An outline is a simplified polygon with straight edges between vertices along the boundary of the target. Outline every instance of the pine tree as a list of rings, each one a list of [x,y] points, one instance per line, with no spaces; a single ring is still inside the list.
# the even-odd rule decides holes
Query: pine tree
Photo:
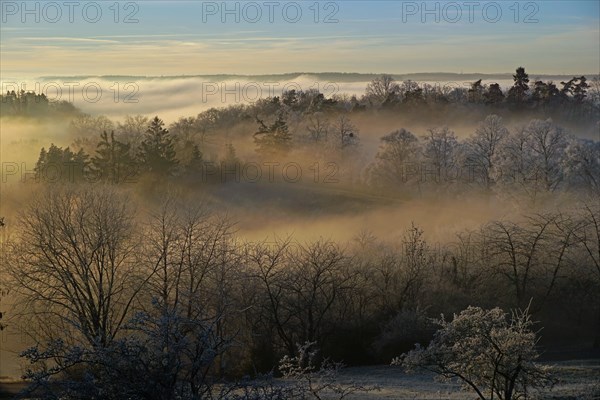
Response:
[[[89,157],[81,148],[76,154],[67,147],[64,149],[52,144],[47,151],[42,147],[39,158],[34,169],[36,173],[36,178],[51,182],[77,182],[83,180],[89,169]]]
[[[508,96],[510,102],[517,104],[521,104],[525,102],[529,89],[529,79],[528,75],[523,67],[518,67],[515,75],[513,75],[514,80],[514,84],[509,91]]]
[[[42,147],[38,159],[34,168],[34,170],[38,176],[46,169],[47,165],[47,160],[48,156],[47,155],[48,153],[44,147]]]
[[[468,94],[469,102],[474,103],[480,103],[483,97],[485,89],[485,86],[481,84],[482,80],[480,78],[479,80],[471,84],[471,88],[468,90]]]
[[[164,122],[156,116],[151,122],[146,132],[145,137],[140,147],[139,160],[143,169],[156,174],[165,176],[174,174],[179,163],[175,156],[175,152],[173,140],[168,130],[164,128]]]
[[[197,144],[193,144],[191,158],[186,167],[186,172],[189,174],[193,174],[198,173],[202,170],[203,164],[203,155],[199,148]]]
[[[96,153],[97,155],[92,158],[92,171],[96,173],[102,181],[108,182],[116,184],[122,182],[132,175],[135,164],[133,159],[130,154],[130,144],[121,142],[115,139],[114,131],[111,131],[110,138],[105,130],[101,135],[101,141],[98,143]]]
[[[577,83],[574,85],[573,92],[573,96],[574,100],[578,103],[582,103],[587,96],[587,90],[589,87],[588,83],[587,85],[587,80],[585,76],[582,76],[576,79]]]
[[[498,83],[494,83],[489,86],[487,91],[484,95],[484,97],[485,103],[490,104],[498,104],[503,102],[505,96],[501,89],[499,84]]]
[[[540,104],[548,104],[559,95],[559,91],[554,83],[550,81],[546,83],[542,81],[536,81],[534,84],[534,90],[532,95],[532,99],[536,102]]]

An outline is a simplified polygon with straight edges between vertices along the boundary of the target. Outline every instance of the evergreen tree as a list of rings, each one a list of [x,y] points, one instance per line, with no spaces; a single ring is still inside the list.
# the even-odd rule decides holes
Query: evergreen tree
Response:
[[[587,80],[585,76],[580,76],[582,77],[577,78],[573,90],[573,96],[574,100],[578,103],[582,103],[585,99],[587,96],[587,90],[589,87],[588,83],[587,85]]]
[[[518,104],[523,104],[526,100],[529,89],[529,79],[528,75],[523,67],[518,67],[515,75],[513,75],[514,80],[514,84],[509,91],[508,98],[511,103]]]
[[[186,166],[186,172],[189,174],[193,174],[198,173],[202,171],[203,163],[203,155],[199,148],[197,144],[194,144],[192,148],[191,156],[190,160]]]
[[[536,81],[534,84],[534,89],[532,97],[535,102],[539,104],[547,104],[553,101],[560,93],[558,89],[554,83],[550,81],[546,83],[542,81]]]
[[[574,78],[566,82],[561,82],[562,88],[560,91],[561,98],[565,101],[569,100],[573,93],[574,87],[574,80],[577,78]]]
[[[52,144],[47,151],[42,147],[39,158],[34,169],[36,175],[36,179],[48,182],[77,182],[81,181],[85,178],[85,174],[89,171],[89,156],[81,149],[76,153],[72,151],[67,147],[64,149]]]
[[[176,158],[173,140],[168,130],[164,128],[164,122],[156,116],[151,122],[146,132],[145,137],[140,146],[139,160],[143,169],[147,171],[160,175],[173,175],[176,171],[179,162]]]
[[[483,95],[485,103],[490,104],[499,104],[503,102],[505,97],[498,83],[494,83],[489,85],[487,92]]]
[[[484,95],[485,90],[485,86],[481,84],[482,79],[479,79],[479,80],[471,84],[471,88],[468,90],[468,94],[469,102],[474,103],[479,103],[481,102]]]
[[[117,184],[124,181],[134,173],[135,164],[133,159],[130,154],[130,144],[121,142],[115,139],[114,131],[111,131],[110,138],[105,130],[101,135],[101,140],[97,146],[96,155],[92,159],[92,171],[99,175],[100,180]]]

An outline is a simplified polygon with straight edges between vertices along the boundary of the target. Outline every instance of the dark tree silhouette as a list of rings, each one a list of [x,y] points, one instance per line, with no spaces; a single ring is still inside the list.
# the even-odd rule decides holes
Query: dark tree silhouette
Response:
[[[479,80],[471,84],[471,88],[468,90],[469,102],[474,103],[479,103],[483,100],[485,90],[485,86],[481,84],[482,79],[479,79]]]
[[[141,144],[139,158],[142,168],[155,174],[168,176],[174,174],[178,165],[178,161],[175,156],[175,152],[173,140],[168,130],[164,128],[164,122],[156,116],[151,122],[146,132],[144,141]]]
[[[487,91],[483,95],[485,103],[490,104],[499,104],[503,102],[505,97],[498,83],[494,83],[489,86]]]
[[[286,115],[284,111],[278,111],[276,119],[271,125],[266,125],[263,120],[262,120],[257,117],[256,120],[259,125],[258,131],[254,135],[254,140],[257,147],[257,152],[264,156],[273,156],[288,153],[291,149],[292,136],[289,132],[289,130],[286,119]]]
[[[389,101],[390,96],[396,96],[400,93],[400,88],[399,86],[391,75],[384,74],[377,78],[376,78],[369,83],[366,89],[366,96],[372,98],[380,104],[386,101]]]
[[[81,182],[89,171],[89,156],[81,149],[76,153],[72,152],[69,147],[64,148],[51,144],[47,152],[45,148],[41,149],[39,157],[34,169],[36,176],[36,180],[50,183],[65,182]]]
[[[101,134],[101,140],[97,146],[96,155],[92,158],[91,163],[92,171],[96,173],[101,181],[117,184],[126,180],[130,177],[135,174],[136,166],[134,161],[130,154],[130,144],[117,141],[113,130],[109,136],[106,131]]]
[[[508,100],[512,103],[517,104],[521,104],[526,101],[529,89],[529,77],[524,68],[522,67],[518,67],[514,76],[513,74],[514,81],[514,85],[510,89],[508,93]]]

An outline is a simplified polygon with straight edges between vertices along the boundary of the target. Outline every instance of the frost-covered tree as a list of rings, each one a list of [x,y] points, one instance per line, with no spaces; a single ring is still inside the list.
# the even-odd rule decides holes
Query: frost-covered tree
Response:
[[[567,143],[567,135],[563,128],[553,123],[549,118],[548,120],[532,120],[525,129],[528,136],[528,145],[534,158],[534,163],[537,175],[540,179],[544,189],[548,191],[554,191],[563,179],[563,173],[561,165]]]
[[[32,381],[31,390],[40,390],[44,399],[66,398],[145,399],[206,398],[231,337],[227,312],[232,307],[235,279],[239,277],[229,240],[230,228],[229,222],[213,216],[202,207],[186,207],[169,197],[149,220],[142,241],[136,241],[134,216],[129,213],[128,201],[111,191],[95,190],[59,192],[60,196],[41,199],[26,215],[23,234],[12,250],[11,274],[18,286],[30,313],[45,335],[35,338],[46,343],[27,350],[22,355],[32,364],[25,376]]]
[[[445,180],[449,175],[451,168],[455,166],[455,154],[458,146],[458,142],[454,132],[447,127],[437,128],[428,129],[428,133],[424,138],[425,143],[423,152],[424,156],[428,162],[424,169],[423,174],[434,176],[436,182]]]
[[[380,104],[388,100],[392,97],[398,96],[400,92],[400,88],[398,84],[391,75],[384,74],[374,79],[367,85],[366,92],[366,96],[373,99]]]
[[[570,185],[586,188],[596,193],[600,193],[600,142],[596,141],[579,139],[571,139],[565,150],[565,156],[563,160],[563,168]]]
[[[95,149],[97,142],[97,138],[105,131],[109,132],[114,130],[115,125],[108,117],[101,115],[97,116],[93,116],[86,114],[82,114],[71,121],[69,125],[69,132],[74,138],[71,147],[78,148],[82,148],[88,153],[92,153]]]
[[[534,196],[539,189],[538,180],[535,171],[534,157],[529,143],[530,139],[525,127],[516,127],[510,134],[504,144],[499,150],[499,166],[501,170],[501,180],[505,187],[517,187]]]
[[[138,154],[140,145],[144,138],[144,135],[150,122],[148,117],[141,115],[126,115],[123,122],[117,122],[116,130],[115,130],[117,138],[121,141],[129,143],[131,147],[132,154]]]
[[[420,158],[421,148],[417,137],[410,132],[404,129],[400,129],[390,133],[382,137],[380,146],[375,161],[368,169],[368,178],[371,184],[376,186],[392,188],[405,184],[409,181],[419,181],[420,177],[420,172],[418,163]]]
[[[499,147],[508,135],[508,131],[502,122],[502,118],[496,115],[488,115],[485,119],[477,128],[474,135],[469,138],[466,143],[468,162],[475,167],[476,175],[480,177],[487,188],[491,187],[495,183],[496,167]]]
[[[327,358],[322,359],[316,342],[306,342],[301,345],[297,345],[297,354],[293,356],[284,356],[280,361],[279,370],[283,373],[283,378],[291,384],[290,391],[286,394],[288,399],[304,399],[309,398],[318,399],[343,399],[357,393],[365,393],[379,389],[374,386],[364,386],[354,381],[341,383],[339,379],[339,373],[344,367],[343,363],[335,362]]]
[[[450,321],[446,321],[443,317],[436,321],[440,327],[427,347],[418,346],[413,350],[393,360],[392,365],[402,365],[410,371],[424,369],[435,373],[443,380],[458,380],[463,383],[464,389],[475,392],[480,400],[490,400],[494,399],[509,400],[522,398],[532,390],[551,386],[553,382],[548,369],[540,366],[535,362],[539,355],[536,349],[538,339],[528,310],[513,312],[510,317],[500,308],[487,310],[476,307],[468,307]]]

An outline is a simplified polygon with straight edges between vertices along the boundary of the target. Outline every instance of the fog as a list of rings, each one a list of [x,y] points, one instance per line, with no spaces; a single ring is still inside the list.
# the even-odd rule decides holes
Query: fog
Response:
[[[267,77],[90,77],[29,80],[23,87],[45,93],[49,102],[28,93],[9,94],[2,99],[0,158],[2,167],[0,217],[4,218],[1,243],[9,243],[11,260],[27,263],[17,246],[31,239],[26,220],[50,205],[53,194],[79,187],[92,205],[96,197],[113,193],[116,204],[125,195],[136,239],[142,243],[135,255],[151,258],[159,240],[158,216],[171,223],[189,207],[204,204],[208,221],[214,215],[228,222],[225,247],[236,244],[231,270],[242,275],[228,277],[236,285],[241,284],[247,266],[241,261],[262,243],[278,246],[286,239],[308,258],[316,243],[336,244],[355,277],[360,275],[373,294],[365,295],[364,304],[380,294],[387,301],[373,276],[391,255],[408,264],[414,255],[405,252],[411,233],[422,232],[423,279],[415,289],[414,303],[398,299],[403,305],[386,312],[374,308],[366,320],[346,328],[359,337],[364,326],[373,326],[366,334],[370,340],[351,363],[386,363],[391,350],[373,350],[396,317],[410,308],[410,312],[454,312],[473,302],[521,307],[526,295],[536,296],[536,311],[550,327],[548,336],[558,344],[562,329],[570,323],[570,307],[581,307],[584,316],[598,312],[594,300],[597,278],[581,244],[573,240],[573,250],[568,250],[568,270],[558,278],[549,278],[555,262],[553,250],[577,237],[586,239],[599,192],[598,92],[591,90],[583,101],[571,94],[549,100],[529,98],[527,104],[509,95],[513,79],[483,79],[481,89],[473,89],[474,81],[405,80],[381,95],[374,88],[386,78],[325,73]],[[496,224],[513,224],[506,232],[519,236],[518,258],[529,255],[536,267],[531,292],[521,293],[518,279],[501,269],[511,262],[502,259],[506,246],[500,234],[487,244]],[[18,352],[32,344],[30,326],[17,323],[3,334],[1,376],[15,377],[24,371]],[[594,323],[587,320],[574,330],[568,340],[579,336],[587,344],[594,335]],[[254,361],[248,349],[256,343],[242,345],[239,351],[247,364],[235,367],[230,374],[246,373]],[[559,304],[564,291],[573,294],[557,322],[552,320],[552,304]],[[348,349],[324,334],[322,338],[333,353],[348,357]],[[505,96],[494,104],[482,94],[497,82]],[[282,338],[272,353],[279,355],[287,344],[282,330],[291,328],[292,335],[302,335],[295,325],[279,331]],[[473,278],[464,278],[466,287],[454,288],[454,280],[462,267]],[[395,277],[399,286],[413,284],[406,269]],[[70,207],[51,210],[40,221],[61,218],[60,211]],[[252,336],[252,328],[233,318],[232,325]],[[164,147],[157,158],[149,149],[156,138]],[[571,289],[590,275],[588,289],[581,292]],[[465,245],[477,253],[475,259],[462,258]],[[2,306],[11,307],[18,296],[6,296]],[[235,306],[253,312],[245,297]],[[560,254],[555,271],[566,269]],[[101,95],[91,101],[92,92],[77,89],[86,87]],[[298,265],[292,254],[285,268]],[[537,236],[545,253],[538,255]],[[15,269],[1,279],[14,279]],[[3,81],[3,94],[12,83]],[[62,98],[51,90],[62,89]],[[506,279],[503,287],[494,280]],[[511,293],[516,280],[517,295]],[[472,244],[464,238],[478,239]]]
[[[230,76],[148,77],[122,76],[76,77],[5,78],[0,83],[3,93],[12,90],[34,91],[45,94],[52,101],[69,101],[86,113],[104,115],[116,120],[122,119],[126,115],[142,114],[148,116],[160,115],[165,121],[173,121],[183,116],[194,115],[214,107],[222,107],[233,104],[250,104],[261,98],[280,96],[284,90],[302,90],[317,89],[328,97],[335,95],[362,96],[373,75],[362,74],[322,74],[291,74],[284,76]],[[456,73],[450,80],[448,76],[433,77],[428,79],[413,79],[423,77],[416,74],[405,78],[419,83],[448,88],[468,88],[472,82]],[[483,84],[498,82],[503,89],[512,86],[512,79],[499,75],[499,79],[490,78],[482,80]],[[566,79],[557,75],[557,79]]]

